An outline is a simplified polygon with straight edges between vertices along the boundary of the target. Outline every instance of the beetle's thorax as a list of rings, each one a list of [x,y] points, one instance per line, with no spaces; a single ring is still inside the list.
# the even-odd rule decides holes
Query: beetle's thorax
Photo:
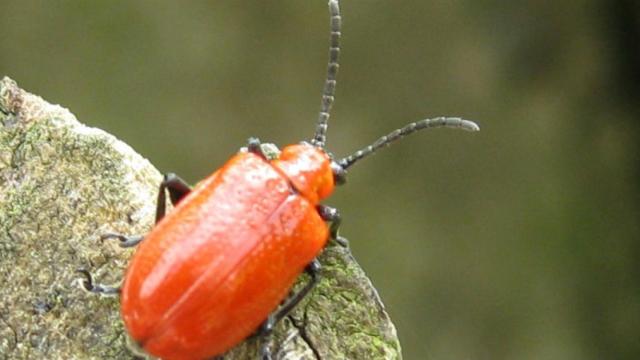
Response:
[[[303,196],[313,203],[317,203],[331,194],[334,188],[334,179],[329,156],[321,149],[306,143],[286,146],[282,151],[278,159],[272,163],[275,167],[281,170],[290,180],[297,191]]]

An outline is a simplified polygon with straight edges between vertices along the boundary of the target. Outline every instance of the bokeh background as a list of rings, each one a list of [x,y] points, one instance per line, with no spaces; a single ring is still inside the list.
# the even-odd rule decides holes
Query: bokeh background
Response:
[[[396,324],[406,359],[640,359],[640,170],[640,2],[630,0],[507,1],[344,0],[342,6],[344,21],[341,68],[328,145],[340,157],[407,122],[438,115],[458,115],[478,121],[483,131],[475,134],[443,129],[420,133],[354,167],[346,185],[326,203],[339,207],[344,215],[342,234],[350,239],[354,254],[371,277]],[[0,1],[0,74],[12,77],[24,88],[71,109],[81,121],[113,133],[152,161],[162,172],[175,171],[193,184],[219,166],[251,135],[282,145],[310,138],[314,127],[327,56],[328,20],[325,0],[199,1]]]

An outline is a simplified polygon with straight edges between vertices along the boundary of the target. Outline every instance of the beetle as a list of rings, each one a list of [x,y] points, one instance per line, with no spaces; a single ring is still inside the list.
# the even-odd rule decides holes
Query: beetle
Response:
[[[338,160],[325,149],[327,126],[334,98],[340,48],[341,18],[338,0],[329,0],[331,34],[328,66],[315,133],[311,141],[286,146],[276,159],[269,158],[258,139],[251,137],[245,150],[236,154],[220,168],[192,189],[175,174],[166,174],[159,188],[156,213],[156,225],[145,237],[106,233],[101,239],[118,239],[124,248],[139,245],[130,263],[121,289],[95,284],[88,270],[79,270],[84,276],[83,287],[90,292],[102,294],[120,294],[122,319],[132,340],[146,353],[165,359],[203,359],[221,355],[255,332],[268,337],[276,324],[304,298],[318,281],[320,265],[317,258],[330,239],[345,243],[338,235],[340,216],[338,210],[319,203],[333,193],[336,185],[344,184],[348,170],[353,164],[406,135],[431,127],[450,127],[473,131],[480,130],[475,122],[451,117],[442,117],[417,121],[393,131],[353,154]],[[298,293],[288,295],[295,281],[304,271],[310,275],[310,280]],[[165,216],[167,192],[175,208]],[[269,346],[262,346],[261,357],[271,359]]]

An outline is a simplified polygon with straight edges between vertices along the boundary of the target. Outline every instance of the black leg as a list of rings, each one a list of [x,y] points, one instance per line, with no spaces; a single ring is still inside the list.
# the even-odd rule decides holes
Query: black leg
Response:
[[[115,287],[107,286],[99,284],[94,284],[91,274],[87,270],[83,269],[79,269],[76,271],[85,276],[85,278],[82,283],[84,288],[88,291],[97,294],[108,296],[112,296],[119,295],[120,291],[120,287]]]
[[[164,179],[160,185],[159,189],[156,212],[156,223],[164,217],[166,209],[166,189],[169,193],[171,202],[174,205],[178,203],[182,198],[191,192],[189,185],[186,182],[176,175],[172,173],[165,174]]]
[[[258,334],[263,337],[263,344],[261,350],[261,356],[262,360],[272,360],[271,351],[269,338],[278,322],[284,318],[310,291],[315,286],[319,280],[319,271],[321,267],[319,260],[315,259],[306,267],[305,271],[311,278],[309,282],[298,292],[289,296],[281,306],[271,314],[268,317],[259,329]]]
[[[335,208],[330,207],[325,205],[318,205],[317,208],[318,212],[322,219],[330,223],[330,237],[335,240],[339,244],[344,247],[348,247],[348,241],[346,238],[339,236],[338,232],[341,221],[341,217],[339,211]]]
[[[136,246],[143,240],[144,236],[140,235],[129,236],[121,234],[115,233],[107,233],[100,236],[100,240],[102,241],[110,239],[116,239],[120,241],[120,246],[124,248],[132,247]]]
[[[247,147],[248,151],[257,155],[263,158],[263,159],[267,160],[267,156],[266,155],[263,151],[262,149],[260,140],[257,138],[252,137],[248,139]]]
[[[156,211],[156,223],[164,217],[166,208],[166,191],[169,191],[170,200],[173,205],[177,204],[182,198],[188,194],[191,190],[188,184],[176,175],[172,173],[169,173],[164,176],[164,180],[160,183]],[[145,237],[137,234],[132,236],[115,233],[109,233],[101,235],[100,240],[103,241],[109,239],[118,239],[120,242],[120,246],[124,248],[137,246],[143,239]]]

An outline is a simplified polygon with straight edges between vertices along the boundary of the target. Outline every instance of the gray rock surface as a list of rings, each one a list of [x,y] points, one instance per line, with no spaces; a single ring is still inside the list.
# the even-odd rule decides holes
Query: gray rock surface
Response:
[[[67,109],[51,104],[19,88],[13,80],[6,77],[0,81],[0,283],[0,359],[128,359],[133,357],[127,346],[127,337],[120,319],[118,298],[93,296],[82,290],[75,270],[80,267],[89,268],[99,282],[116,284],[121,280],[132,250],[121,249],[115,241],[99,242],[99,235],[111,231],[132,234],[144,234],[152,227],[157,189],[162,176],[150,163],[125,144],[106,132],[80,124]],[[309,297],[279,325],[273,340],[275,359],[401,359],[400,347],[395,329],[371,284],[346,248],[332,243],[322,255],[322,280]],[[226,360],[257,358],[258,339],[252,338],[225,355]]]

